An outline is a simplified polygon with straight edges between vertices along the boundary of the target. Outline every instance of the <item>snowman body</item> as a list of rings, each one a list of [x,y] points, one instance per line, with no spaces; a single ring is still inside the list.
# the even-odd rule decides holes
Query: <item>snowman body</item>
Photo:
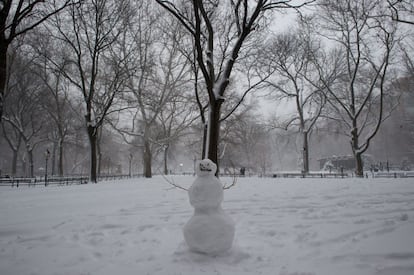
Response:
[[[187,223],[183,230],[185,240],[191,250],[196,252],[210,254],[217,254],[229,250],[231,247],[234,239],[235,227],[233,220],[225,213],[221,207],[223,199],[223,190],[221,182],[215,177],[216,165],[210,160],[206,159],[201,161],[197,164],[197,177],[189,190],[189,197],[190,203],[194,208],[194,214]]]

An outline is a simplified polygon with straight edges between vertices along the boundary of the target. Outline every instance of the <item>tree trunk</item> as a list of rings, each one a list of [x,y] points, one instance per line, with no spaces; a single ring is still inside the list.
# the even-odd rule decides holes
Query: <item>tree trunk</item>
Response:
[[[308,137],[308,133],[305,129],[303,132],[303,173],[307,174],[308,172],[309,174],[309,150]]]
[[[93,183],[97,183],[97,136],[97,132],[96,128],[92,126],[88,126],[88,135],[90,143],[90,181]]]
[[[356,167],[355,172],[357,177],[361,177],[365,176],[363,174],[363,168],[362,153],[356,153],[355,156]]]
[[[55,175],[56,167],[56,156],[57,142],[53,142],[52,156],[51,161],[51,175]]]
[[[152,157],[151,153],[150,142],[148,141],[144,141],[144,149],[143,156],[144,166],[144,170],[143,172],[145,177],[147,178],[151,178],[152,176],[152,166],[151,168],[152,162]]]
[[[22,172],[25,178],[26,176],[27,178],[27,171],[26,158],[24,154],[21,161],[22,161]]]
[[[206,146],[208,129],[208,125],[209,124],[205,123],[203,125],[203,134],[202,151],[202,158],[200,159],[204,159],[206,155]]]
[[[216,177],[219,173],[218,152],[219,139],[220,125],[220,112],[222,101],[218,100],[210,104],[209,117],[207,134],[207,138],[206,142],[208,150],[207,154],[207,158],[214,162],[217,166]]]
[[[33,154],[33,150],[29,150],[27,151],[29,159],[30,171],[30,177],[32,177],[33,179],[34,175],[34,163]]]
[[[0,123],[2,120],[2,118],[4,106],[4,102],[5,94],[7,79],[7,55],[8,45],[6,41],[4,41],[4,38],[0,38]]]
[[[96,152],[97,150],[97,175],[100,176],[102,172],[102,161],[103,159],[101,150],[100,145],[100,144],[97,139]],[[109,171],[110,164],[108,162],[108,170],[107,174],[110,174]]]
[[[363,153],[359,152],[359,142],[358,131],[356,127],[353,127],[355,128],[351,131],[351,135],[352,139],[351,142],[353,154],[355,159],[355,173],[357,177],[363,177],[363,167],[362,154]]]
[[[58,174],[59,176],[63,176],[64,172],[63,171],[63,142],[62,137],[59,141],[58,146]]]
[[[129,173],[128,172],[130,178],[132,175],[132,154],[130,154],[129,159],[129,171],[128,169]]]
[[[16,176],[17,168],[18,151],[19,150],[13,150],[12,166],[12,170],[11,172],[12,176]]]
[[[164,174],[167,175],[169,174],[168,169],[168,155],[169,145],[167,145],[165,146],[164,155]]]

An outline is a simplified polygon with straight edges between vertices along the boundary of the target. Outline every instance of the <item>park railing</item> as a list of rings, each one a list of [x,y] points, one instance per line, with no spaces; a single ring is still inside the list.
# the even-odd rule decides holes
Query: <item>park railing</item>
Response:
[[[17,187],[27,186],[28,187],[55,185],[66,185],[81,184],[85,184],[89,182],[89,176],[76,175],[78,176],[65,176],[61,177],[57,176],[48,176],[45,180],[45,177],[32,177],[34,178],[26,177],[6,177],[0,178],[0,186]],[[142,174],[135,174],[133,175],[104,175],[98,176],[98,181],[115,180],[142,177]]]
[[[117,174],[113,175],[110,174],[106,175],[102,175],[98,176],[98,181],[106,180],[104,181],[111,180],[116,180],[125,179],[134,178],[143,177],[143,174],[131,174],[133,175],[125,174]]]
[[[321,173],[313,172],[309,173],[293,172],[283,172],[281,173],[273,173],[265,175],[266,177],[279,178],[343,178],[350,177],[350,174],[346,173],[347,172],[337,173]]]
[[[66,185],[79,184],[83,184],[88,182],[88,177],[82,176],[77,176],[57,177],[49,176],[45,181],[45,177],[24,178],[26,177],[14,177],[0,178],[0,186],[18,187],[25,186],[38,186],[59,185]]]
[[[414,177],[414,171],[391,171],[389,172],[378,172],[372,173],[373,178],[410,178]]]

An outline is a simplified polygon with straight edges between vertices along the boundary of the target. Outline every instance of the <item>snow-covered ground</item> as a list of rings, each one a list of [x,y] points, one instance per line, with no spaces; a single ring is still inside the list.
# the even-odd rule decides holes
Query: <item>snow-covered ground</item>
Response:
[[[140,179],[61,187],[55,186],[17,189],[4,187],[0,188],[0,274],[6,275],[47,274],[141,274],[254,274],[307,275],[311,274],[328,275],[371,274],[414,275],[414,179],[275,179],[239,178],[235,187],[225,191],[223,207],[236,223],[236,234],[233,248],[225,254],[213,257],[189,252],[183,238],[182,229],[191,216],[193,210],[188,201],[187,192],[170,186],[161,176],[148,180]],[[194,177],[172,177],[175,183],[189,187]],[[222,178],[223,182],[231,183],[231,178]]]

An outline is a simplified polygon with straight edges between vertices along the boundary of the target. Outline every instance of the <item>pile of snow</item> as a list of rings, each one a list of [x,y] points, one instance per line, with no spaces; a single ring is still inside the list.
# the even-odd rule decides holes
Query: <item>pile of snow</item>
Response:
[[[62,187],[10,188],[4,187],[0,189],[0,274],[169,274],[227,274],[332,275],[374,275],[414,275],[414,183],[412,179],[280,179],[239,178],[235,187],[225,191],[223,207],[236,223],[236,232],[232,249],[221,255],[213,256],[191,252],[185,242],[181,231],[194,212],[189,204],[187,191],[171,187],[161,176],[149,180],[139,179]],[[195,177],[173,177],[174,183],[189,188]],[[232,182],[231,178],[221,178],[222,183]]]

